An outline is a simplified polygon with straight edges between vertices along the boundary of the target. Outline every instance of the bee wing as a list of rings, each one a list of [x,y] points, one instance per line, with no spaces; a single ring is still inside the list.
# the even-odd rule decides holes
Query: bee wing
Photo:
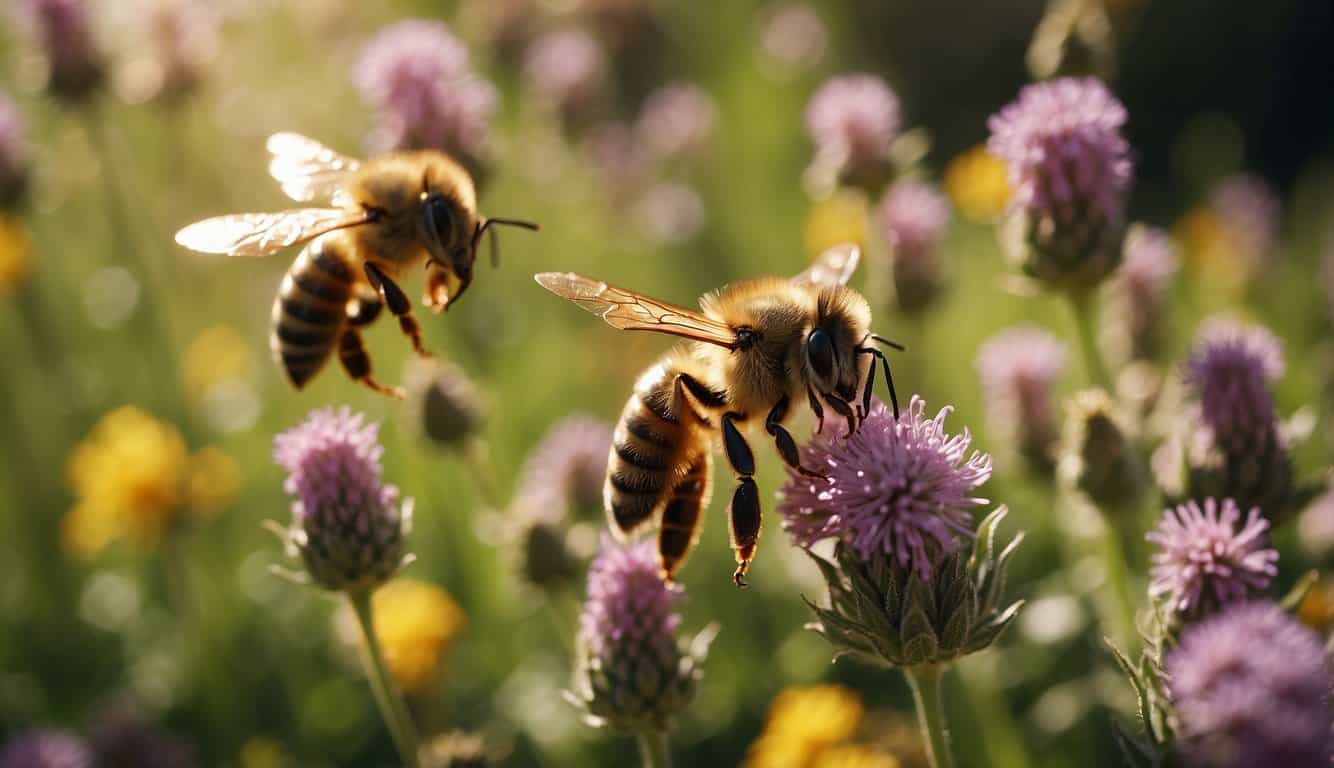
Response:
[[[631,291],[611,286],[604,282],[573,273],[560,273],[548,272],[535,275],[536,281],[552,293],[566,298],[599,317],[613,327],[626,330],[649,331],[668,334],[731,348],[736,345],[736,333],[731,327],[690,309],[658,301]]]
[[[265,256],[286,248],[303,243],[331,231],[367,222],[366,212],[341,209],[309,208],[267,213],[248,213],[220,216],[196,222],[180,230],[175,237],[177,243],[196,252],[234,256]]]
[[[339,153],[310,138],[289,132],[270,135],[266,146],[272,156],[269,167],[270,175],[280,183],[285,194],[295,201],[308,202],[317,198],[330,199],[337,194],[345,177],[359,167],[359,161]]]
[[[846,285],[857,267],[860,256],[860,249],[855,244],[840,244],[826,250],[804,271],[792,278],[792,282],[816,285]]]

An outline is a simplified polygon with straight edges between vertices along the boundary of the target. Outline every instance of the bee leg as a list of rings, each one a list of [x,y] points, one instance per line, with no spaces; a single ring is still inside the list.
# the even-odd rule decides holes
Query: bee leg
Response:
[[[664,578],[669,581],[693,548],[697,539],[701,507],[708,488],[710,467],[708,454],[704,453],[691,462],[682,478],[674,485],[663,508],[658,538],[659,557]]]
[[[363,286],[363,293],[357,296],[354,302],[350,304],[347,314],[349,323],[354,327],[360,328],[368,326],[378,318],[383,308],[383,303],[377,294],[366,290]]]
[[[365,349],[360,332],[353,328],[346,328],[341,335],[339,346],[339,358],[344,369],[352,379],[375,391],[401,400],[406,395],[401,388],[385,386],[374,379],[371,373],[371,364],[369,356]]]
[[[734,574],[734,583],[739,587],[746,587],[744,576],[755,554],[761,524],[762,514],[756,485],[753,479],[755,468],[753,451],[735,424],[736,420],[744,418],[742,414],[729,412],[724,414],[721,420],[725,452],[732,469],[739,477],[729,508],[729,533],[738,566]]]
[[[403,333],[408,336],[416,353],[423,357],[432,357],[431,353],[424,348],[420,327],[412,313],[411,302],[401,288],[374,263],[365,262],[365,273],[372,286],[377,290],[392,314],[397,317]]]
[[[801,465],[798,449],[792,436],[781,423],[786,415],[790,402],[789,397],[785,396],[776,403],[767,416],[765,424],[767,432],[774,437],[777,450],[784,462],[804,476],[829,479],[824,473],[808,469]]]

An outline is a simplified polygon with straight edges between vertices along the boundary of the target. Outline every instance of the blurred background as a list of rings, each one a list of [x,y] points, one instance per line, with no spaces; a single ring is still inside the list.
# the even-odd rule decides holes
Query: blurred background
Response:
[[[1119,764],[1111,724],[1132,712],[1131,692],[1102,643],[1102,567],[1050,479],[1028,469],[1009,437],[992,428],[974,358],[987,337],[1020,321],[1041,324],[1071,348],[1058,395],[1088,386],[1068,308],[1058,298],[1014,291],[992,222],[1006,201],[1003,167],[984,153],[988,119],[1029,81],[1067,72],[1099,74],[1125,103],[1136,168],[1129,217],[1170,232],[1181,266],[1167,292],[1163,347],[1147,362],[1160,380],[1172,380],[1200,319],[1225,309],[1266,325],[1283,339],[1289,367],[1277,387],[1278,412],[1311,437],[1293,451],[1300,474],[1320,479],[1334,448],[1331,272],[1321,270],[1334,245],[1334,9],[1329,3],[1132,0],[655,3],[650,0],[515,0],[360,3],[343,0],[99,1],[12,0],[0,21],[0,89],[22,130],[0,129],[0,167],[27,169],[0,222],[0,543],[0,737],[43,726],[103,735],[125,717],[212,767],[392,765],[394,752],[357,666],[355,634],[339,603],[270,573],[283,548],[261,523],[291,517],[271,439],[319,406],[347,404],[383,425],[385,477],[417,501],[409,579],[434,585],[383,609],[387,632],[420,656],[408,700],[425,736],[467,731],[502,765],[622,765],[631,741],[584,725],[560,694],[569,683],[571,633],[602,512],[573,491],[555,518],[531,484],[542,468],[528,459],[549,429],[573,415],[613,423],[637,374],[671,345],[660,337],[615,332],[534,285],[534,271],[577,270],[681,304],[736,278],[797,272],[825,246],[853,238],[868,252],[855,284],[873,301],[876,331],[910,347],[893,358],[897,391],[955,407],[950,429],[969,428],[998,466],[983,495],[1012,509],[1005,528],[1029,534],[1012,567],[1010,594],[1030,602],[999,647],[962,661],[945,682],[960,765],[1057,767]],[[294,251],[263,260],[198,257],[173,243],[174,231],[204,216],[290,207],[266,171],[265,137],[287,129],[360,157],[405,141],[366,47],[379,31],[406,18],[442,22],[468,52],[464,80],[481,95],[448,113],[463,126],[447,139],[479,178],[481,211],[541,222],[540,234],[505,230],[498,270],[481,260],[470,293],[444,317],[418,312],[442,368],[417,367],[399,330],[382,321],[366,337],[380,380],[413,385],[405,403],[356,387],[333,365],[298,393],[267,354],[270,304]],[[813,733],[792,730],[789,765],[813,765],[830,744],[863,744],[884,765],[921,765],[908,690],[900,676],[833,663],[800,597],[824,597],[818,573],[769,516],[747,591],[732,587],[722,488],[709,508],[698,552],[681,572],[686,630],[721,623],[698,696],[672,737],[680,765],[741,765],[783,689],[838,684],[802,707]],[[850,71],[880,76],[898,96],[895,167],[944,191],[952,214],[937,250],[940,294],[923,307],[896,297],[876,208],[884,188],[828,190],[803,113],[824,80]],[[1330,564],[1331,541],[1281,527],[1279,593],[1307,568]],[[1240,232],[1216,192],[1240,174],[1262,190],[1264,222]],[[86,6],[89,36],[51,39],[33,19],[38,6],[60,19]],[[756,443],[766,508],[784,475],[777,456]],[[1149,550],[1132,539],[1127,557],[1142,587]],[[1263,248],[1261,266],[1236,254]]]

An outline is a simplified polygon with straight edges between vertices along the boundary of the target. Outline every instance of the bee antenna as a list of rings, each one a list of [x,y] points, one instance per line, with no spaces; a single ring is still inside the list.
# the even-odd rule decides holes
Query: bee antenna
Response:
[[[884,345],[899,351],[906,351],[906,346],[875,334],[870,334],[869,338],[880,344]]]
[[[483,234],[487,232],[493,225],[512,226],[523,228],[532,231],[539,231],[541,226],[536,223],[524,220],[492,217],[484,220],[477,226],[472,241],[472,245],[475,250]],[[499,267],[499,254],[498,237],[496,232],[492,231],[490,250],[493,267]]]
[[[891,404],[895,420],[900,418],[900,410],[896,392],[887,358],[884,352],[873,347],[860,347],[856,349],[858,353],[871,355],[874,359],[872,365],[878,360],[882,368],[891,400]],[[869,384],[865,395],[868,399],[870,395]],[[895,344],[895,348],[902,349],[902,347]],[[873,380],[873,372],[868,376]],[[880,337],[872,337],[878,340]]]

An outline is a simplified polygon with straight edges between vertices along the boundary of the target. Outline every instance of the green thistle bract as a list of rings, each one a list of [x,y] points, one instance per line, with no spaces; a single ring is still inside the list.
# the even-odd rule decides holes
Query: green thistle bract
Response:
[[[971,553],[957,552],[943,557],[928,580],[885,554],[876,552],[869,561],[861,561],[853,550],[841,543],[836,546],[834,563],[812,555],[828,586],[830,605],[825,609],[807,601],[819,620],[809,625],[837,647],[836,657],[846,655],[873,665],[900,668],[942,663],[982,650],[991,645],[1018,614],[1022,600],[1002,607],[1006,566],[1023,537],[1019,534],[998,554],[994,551],[995,531],[1008,511],[1002,506],[981,521]]]

